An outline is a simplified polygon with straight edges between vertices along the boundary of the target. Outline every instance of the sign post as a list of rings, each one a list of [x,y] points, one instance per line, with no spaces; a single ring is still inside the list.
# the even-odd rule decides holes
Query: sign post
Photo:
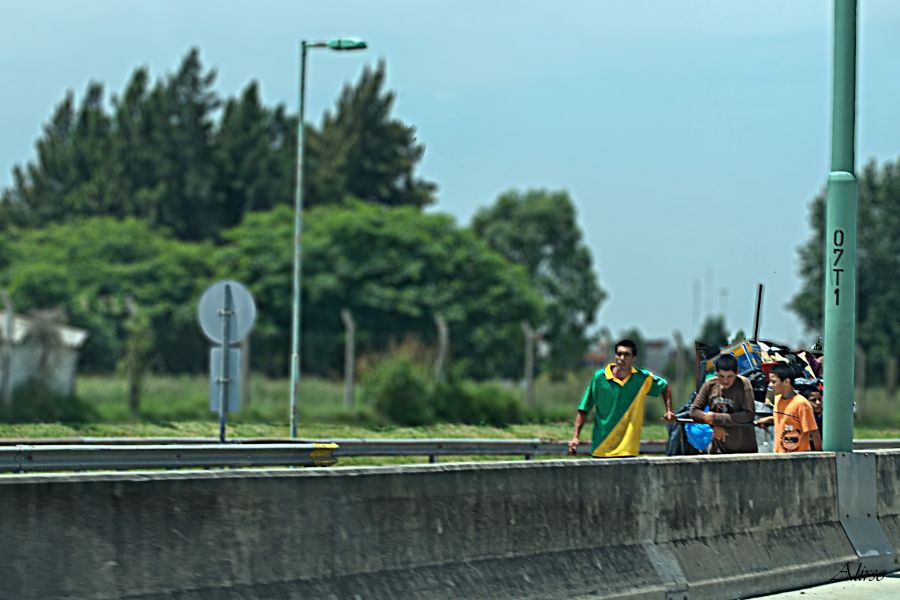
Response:
[[[256,308],[252,296],[244,286],[235,281],[223,280],[211,285],[201,297],[198,308],[198,318],[201,328],[208,339],[215,345],[210,351],[210,409],[219,414],[219,434],[220,442],[226,442],[226,425],[227,413],[237,411],[240,406],[240,349],[232,347],[242,341],[251,330],[256,316]]]

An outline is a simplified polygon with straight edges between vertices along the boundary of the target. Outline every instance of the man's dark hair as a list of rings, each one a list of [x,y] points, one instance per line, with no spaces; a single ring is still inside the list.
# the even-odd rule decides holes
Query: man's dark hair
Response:
[[[778,362],[772,367],[771,372],[775,374],[780,380],[791,380],[792,386],[796,377],[796,372],[788,363],[782,362]]]
[[[615,344],[614,349],[616,349],[621,346],[622,347],[626,347],[630,349],[633,356],[637,357],[637,348],[636,343],[629,339],[622,339]]]
[[[732,371],[737,373],[738,367],[738,362],[734,355],[729,353],[730,354],[724,354],[718,357],[714,362],[716,371]]]

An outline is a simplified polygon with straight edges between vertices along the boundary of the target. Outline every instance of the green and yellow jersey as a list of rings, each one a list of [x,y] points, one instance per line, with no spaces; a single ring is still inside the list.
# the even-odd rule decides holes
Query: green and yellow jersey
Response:
[[[592,455],[598,457],[638,456],[640,446],[640,439],[644,416],[644,400],[646,396],[659,396],[667,386],[666,380],[646,370],[632,367],[631,373],[622,381],[613,375],[614,364],[610,364],[603,370],[597,370],[585,392],[578,409],[587,413],[594,409],[594,421],[592,439]]]

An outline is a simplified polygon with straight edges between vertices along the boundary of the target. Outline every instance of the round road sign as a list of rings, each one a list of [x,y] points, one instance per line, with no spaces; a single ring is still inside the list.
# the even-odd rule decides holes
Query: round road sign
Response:
[[[198,306],[198,318],[202,331],[210,341],[216,344],[222,344],[223,338],[223,318],[230,318],[229,329],[229,343],[234,344],[243,340],[252,328],[256,315],[256,308],[251,293],[241,284],[232,280],[223,280],[213,284],[203,293]],[[230,315],[225,315],[226,293],[226,287],[230,288],[232,300],[232,310]]]

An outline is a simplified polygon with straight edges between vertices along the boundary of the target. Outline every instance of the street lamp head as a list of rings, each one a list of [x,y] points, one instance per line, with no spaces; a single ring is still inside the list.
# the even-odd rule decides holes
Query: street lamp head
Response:
[[[348,51],[363,50],[367,48],[366,42],[362,40],[354,38],[337,38],[339,39],[334,39],[327,42],[327,47],[333,50],[340,51]]]

